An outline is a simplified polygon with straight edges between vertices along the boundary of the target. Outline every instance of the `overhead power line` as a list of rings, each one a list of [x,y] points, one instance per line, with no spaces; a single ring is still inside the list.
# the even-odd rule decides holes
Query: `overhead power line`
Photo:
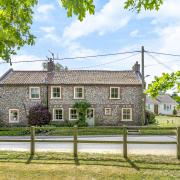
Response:
[[[168,66],[165,64],[160,60],[156,57],[151,54],[150,54],[146,52],[146,54],[156,61],[157,63],[162,65],[163,66],[167,69],[171,71],[173,71],[173,69],[172,69]]]
[[[100,64],[98,64],[90,66],[75,68],[72,69],[83,69],[95,67],[102,66],[109,64],[112,64],[117,62],[122,61],[126,59],[128,59],[135,56],[139,54],[140,53],[137,53],[132,55],[119,59],[118,59],[104,63]]]
[[[153,54],[163,55],[168,56],[180,57],[180,54],[175,54],[167,53],[159,52],[149,51],[145,51],[145,52]]]
[[[154,66],[160,63],[153,63],[155,64],[145,65],[145,69],[147,67]],[[164,62],[166,63],[171,62],[175,62],[180,61],[180,60],[171,60],[169,61]]]
[[[52,59],[55,61],[67,60],[80,59],[94,58],[99,57],[115,56],[117,55],[130,54],[138,53],[141,51],[128,51],[126,52],[119,52],[115,53],[103,54],[92,55],[84,56],[70,57],[58,58]],[[47,59],[45,60],[34,60],[26,61],[28,60],[24,61],[14,61],[11,63],[16,63],[31,62],[40,62],[47,61]],[[5,64],[8,62],[1,62],[0,64]]]

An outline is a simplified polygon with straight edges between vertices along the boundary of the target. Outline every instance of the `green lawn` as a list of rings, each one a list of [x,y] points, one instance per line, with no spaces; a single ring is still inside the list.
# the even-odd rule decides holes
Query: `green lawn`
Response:
[[[119,155],[105,154],[79,154],[78,160],[74,161],[72,154],[66,153],[39,153],[34,156],[33,159],[29,158],[29,154],[22,152],[0,152],[0,179],[3,180],[31,180],[29,179],[37,180],[35,179],[42,180],[75,180],[103,180],[130,179],[134,180],[147,179],[167,180],[180,179],[180,161],[175,158],[177,157],[163,156],[130,156],[126,159]]]
[[[165,116],[156,116],[156,120],[159,126],[164,127],[169,127],[180,126],[180,117]]]

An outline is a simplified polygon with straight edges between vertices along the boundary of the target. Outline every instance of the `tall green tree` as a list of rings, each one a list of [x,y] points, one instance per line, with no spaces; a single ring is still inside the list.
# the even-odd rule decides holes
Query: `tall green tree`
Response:
[[[38,3],[38,0],[0,0],[0,58],[8,62],[10,61],[11,55],[15,55],[19,49],[26,45],[34,45],[35,41],[35,36],[31,32],[31,26],[33,22],[33,10],[34,6]],[[72,18],[73,14],[77,16],[80,21],[84,19],[87,13],[91,14],[95,14],[95,6],[93,0],[58,0],[62,2],[62,6],[67,10],[67,16]],[[126,0],[124,6],[125,9],[131,10],[135,10],[139,13],[142,9],[149,10],[158,10],[163,3],[163,0]]]
[[[31,32],[30,30],[32,22],[33,14],[33,7],[37,4],[37,0],[0,0],[0,58],[7,61],[8,63],[11,58],[11,54],[12,55],[16,54],[17,50],[18,50],[25,45],[33,45],[35,42],[35,37]]]

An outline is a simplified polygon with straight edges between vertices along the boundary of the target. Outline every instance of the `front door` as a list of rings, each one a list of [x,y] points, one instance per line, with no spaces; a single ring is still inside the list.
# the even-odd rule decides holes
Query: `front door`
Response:
[[[89,108],[87,111],[87,120],[88,126],[94,126],[94,109],[93,108]]]
[[[154,112],[157,116],[159,114],[158,111],[158,105],[156,103],[154,106]]]

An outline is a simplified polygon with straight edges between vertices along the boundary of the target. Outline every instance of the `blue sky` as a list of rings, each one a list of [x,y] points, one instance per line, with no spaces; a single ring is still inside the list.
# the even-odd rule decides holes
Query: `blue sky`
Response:
[[[35,46],[26,46],[20,50],[16,56],[12,57],[13,61],[29,60],[42,59],[46,59],[46,56],[50,56],[48,50],[53,51],[56,57],[68,57],[92,55],[136,50],[140,50],[141,46],[144,45],[146,50],[170,53],[175,53],[180,54],[180,13],[179,9],[180,5],[180,0],[166,0],[159,12],[142,12],[138,14],[134,12],[123,9],[123,1],[119,0],[95,0],[96,12],[94,16],[87,15],[86,19],[82,22],[77,21],[77,17],[67,18],[65,10],[61,6],[58,0],[39,0],[39,4],[34,10],[34,22],[32,26],[32,32],[37,37]],[[70,68],[68,69],[84,69],[85,66],[89,69],[127,70],[131,68],[135,62],[141,60],[139,55],[121,61],[117,61],[130,55],[117,55],[119,56],[114,56],[91,59],[72,60],[60,61],[61,64]],[[159,75],[163,72],[171,72],[180,69],[180,61],[176,58],[168,57],[159,55],[155,55],[156,58],[165,65],[160,64],[149,56],[145,54],[145,74],[152,75],[146,79],[149,83],[155,75]],[[27,63],[13,64],[13,68],[21,70],[28,69],[35,70],[42,69],[41,63]],[[7,64],[3,65],[0,65],[0,76],[11,67]],[[116,62],[97,66],[96,65],[110,62],[111,61],[116,61]]]

